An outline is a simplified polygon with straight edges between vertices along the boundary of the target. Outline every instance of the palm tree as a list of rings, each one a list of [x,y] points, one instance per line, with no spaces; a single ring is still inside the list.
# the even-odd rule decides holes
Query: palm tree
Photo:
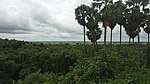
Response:
[[[99,27],[98,29],[99,25],[98,26],[99,19],[96,18],[100,16],[99,15],[97,12],[97,10],[96,10],[92,8],[91,8],[88,13],[87,18],[87,22],[86,26],[89,31],[87,32],[87,36],[89,40],[91,40],[92,43],[93,41],[94,49],[94,53],[95,51],[95,46],[98,39],[100,39],[101,36],[100,36],[102,32],[101,31]]]
[[[125,20],[123,21],[125,21],[123,25],[123,27],[124,27],[126,32],[129,31],[130,27],[128,21],[130,17],[129,18],[130,13],[130,9],[125,8],[127,9],[125,9],[124,18]],[[130,46],[130,39],[131,39],[129,35],[129,48]],[[118,20],[117,19],[117,21],[118,21]]]
[[[144,30],[148,35],[148,41],[147,54],[147,60],[146,67],[149,68],[150,68],[150,55],[149,50],[150,52],[149,45],[149,39],[150,35],[149,37],[150,33],[150,9],[146,9],[144,10],[145,16],[146,17],[144,23],[142,25],[144,29]]]
[[[117,14],[116,19],[117,24],[121,25],[120,26],[120,44],[121,46],[122,38],[121,40],[122,36],[122,27],[125,23],[125,19],[124,15],[126,7],[126,5],[122,3],[122,0],[118,0],[120,1],[115,2],[116,8],[116,16]]]
[[[144,31],[148,34],[148,41],[147,54],[147,60],[146,67],[149,68],[150,68],[150,55],[149,50],[150,52],[149,45],[149,39],[150,35],[149,37],[150,31],[150,22],[149,22],[147,27],[143,29],[145,30]]]
[[[144,19],[143,15],[144,17],[144,15],[141,9],[141,8],[145,9],[143,8],[149,3],[146,3],[150,1],[146,0],[129,0],[125,3],[127,3],[128,7],[130,10],[128,21],[128,24],[131,26],[129,27],[133,29],[130,30],[134,30],[129,32],[133,37],[137,35],[138,37],[138,52],[140,49],[140,29],[142,22],[143,24]],[[141,59],[139,59],[139,62],[141,62]],[[139,55],[140,57],[140,53],[138,53]],[[140,66],[141,68],[141,63]],[[133,40],[134,42],[134,39]]]
[[[89,11],[90,7],[83,4],[81,5],[75,9],[75,17],[77,18],[75,18],[78,22],[79,24],[83,26],[84,32],[84,57],[85,55],[85,49],[86,51],[85,42],[85,32],[86,22],[87,12]]]
[[[116,22],[112,20],[110,20],[109,25],[109,26],[111,30],[110,41],[110,45],[112,49],[112,31],[116,25]]]
[[[113,0],[93,0],[93,4],[95,4],[93,8],[95,8],[99,9],[99,12],[101,16],[101,20],[103,24],[104,30],[105,28],[104,33],[104,47],[106,50],[106,38],[107,30],[107,26],[109,26],[108,17],[108,10],[110,3],[112,3]]]
[[[149,1],[150,0],[129,0],[127,1],[126,2],[128,6],[132,11],[133,17],[134,15],[133,20],[134,18],[133,22],[134,22],[133,26],[137,28],[138,34],[138,45],[140,42],[140,34],[139,36],[140,30],[140,24],[142,23],[143,19],[142,15],[143,17],[143,12],[142,14],[141,10],[142,12],[141,7],[144,9],[144,7],[148,5]]]
[[[110,2],[108,10],[108,21],[109,25],[108,25],[111,30],[110,41],[110,46],[112,49],[112,32],[115,27],[117,23],[116,19],[117,17],[117,12],[116,14],[117,9],[116,11],[117,7],[116,4],[115,4],[112,2]]]
[[[138,30],[137,32],[135,27],[133,27],[133,26],[132,22],[131,24],[132,20],[130,22],[130,19],[128,19],[126,23],[124,25],[125,30],[127,34],[129,37],[129,46],[130,44],[131,37],[133,41],[134,44],[134,39],[138,34]]]
[[[102,31],[98,28],[96,29],[95,29],[91,31],[87,31],[86,36],[87,34],[88,39],[92,41],[91,42],[93,43],[94,50],[93,51],[94,53],[96,51],[96,47],[97,43],[96,45],[97,40],[101,38]]]
[[[148,22],[147,25],[146,29],[145,27],[144,30],[148,35],[148,48],[149,46],[149,40],[150,28],[150,22]]]

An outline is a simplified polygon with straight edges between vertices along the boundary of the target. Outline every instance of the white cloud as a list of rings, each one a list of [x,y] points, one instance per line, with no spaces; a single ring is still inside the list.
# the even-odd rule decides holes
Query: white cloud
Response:
[[[76,7],[82,4],[85,4],[90,5],[90,4],[92,0],[0,0],[0,38],[8,38],[12,39],[14,38],[20,40],[65,40],[82,40],[83,38],[83,30],[82,26],[79,25],[75,19],[74,10]],[[119,33],[118,30],[118,28],[115,28],[114,33],[114,37],[117,37]],[[109,41],[109,32],[107,37],[108,39]],[[103,39],[103,35],[101,39],[100,41],[104,40]],[[119,40],[115,38],[114,40]]]

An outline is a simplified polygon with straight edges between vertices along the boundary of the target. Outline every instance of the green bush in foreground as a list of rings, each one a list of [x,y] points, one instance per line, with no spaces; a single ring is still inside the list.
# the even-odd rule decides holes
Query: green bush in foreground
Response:
[[[94,57],[90,56],[87,58],[82,58],[82,57],[78,59],[75,67],[70,67],[70,72],[63,76],[59,76],[53,75],[53,77],[52,78],[52,74],[50,78],[46,83],[47,84],[52,84],[53,81],[55,80],[55,82],[53,84],[89,84],[149,84],[150,76],[150,71],[149,71],[146,69],[141,69],[136,65],[139,64],[135,61],[132,61],[128,59],[121,58],[121,57],[118,53],[114,52],[109,52],[105,50],[100,51],[102,52],[97,53]],[[51,79],[55,79],[53,80]]]
[[[65,75],[59,75],[52,73],[50,73],[42,74],[38,72],[27,75],[24,80],[20,81],[18,81],[18,83],[27,84],[27,83],[34,84],[38,84],[42,83],[47,84],[149,84],[150,82],[150,71],[146,69],[142,69],[137,66],[138,63],[134,60],[131,61],[130,59],[121,58],[121,56],[116,52],[109,52],[105,50],[102,50],[94,56],[90,56],[86,58],[82,57],[78,58],[78,59],[74,67],[70,66],[70,71]],[[38,81],[35,81],[36,80]]]
[[[72,71],[67,74],[64,78],[64,84],[67,83],[77,83],[81,84],[88,83],[95,83],[106,82],[110,79],[114,79],[117,77],[115,77],[118,71],[121,67],[120,65],[124,64],[123,63],[120,59],[120,57],[116,54],[118,53],[110,53],[104,50],[100,51],[102,52],[97,53],[97,55],[93,57],[92,56],[87,58],[82,58],[78,59],[76,66],[74,67]]]

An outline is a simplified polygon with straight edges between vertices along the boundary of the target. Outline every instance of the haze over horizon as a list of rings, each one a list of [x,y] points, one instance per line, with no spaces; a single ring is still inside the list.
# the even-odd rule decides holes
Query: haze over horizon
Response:
[[[81,25],[79,25],[75,19],[75,17],[74,12],[77,7],[82,4],[90,5],[92,0],[44,0],[0,0],[0,38],[4,39],[4,38],[21,40],[30,41],[83,41],[83,29]],[[114,30],[113,31],[113,40],[115,41],[119,41],[119,26],[116,26]],[[147,35],[142,29],[142,31],[140,34],[141,41],[147,41]],[[124,38],[121,40],[125,41],[128,41],[128,37],[125,32],[123,32],[122,37]],[[107,41],[109,41],[110,37],[110,30],[108,27],[107,37]],[[103,33],[102,35],[99,41],[103,41]],[[100,23],[100,27],[103,31],[104,27],[103,29]],[[136,36],[135,41],[137,41],[137,37]],[[88,39],[85,40],[89,41]],[[114,0],[116,1],[118,0]],[[123,30],[124,31],[124,27]]]

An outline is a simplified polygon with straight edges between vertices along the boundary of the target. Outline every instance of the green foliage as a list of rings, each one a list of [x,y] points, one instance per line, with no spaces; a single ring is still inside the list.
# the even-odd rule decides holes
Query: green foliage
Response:
[[[97,53],[97,55],[93,57],[84,58],[78,59],[76,66],[74,67],[72,71],[65,76],[64,79],[63,83],[65,84],[68,83],[83,84],[87,83],[87,84],[91,83],[89,84],[98,83],[102,83],[106,82],[110,79],[115,79],[116,74],[121,70],[123,63],[117,53],[109,53],[108,51],[104,50],[100,51],[102,52]]]
[[[18,84],[40,84],[45,82],[46,80],[46,79],[43,74],[39,73],[40,72],[37,72],[30,74],[25,77],[24,81],[20,80],[19,79]]]
[[[35,72],[39,71],[39,73],[47,73],[52,72],[60,75],[68,73],[70,65],[71,66],[76,66],[74,65],[76,61],[81,54],[81,48],[77,47],[77,45],[63,44],[57,44],[55,45],[51,44],[47,44],[39,43],[41,44],[26,42],[22,41],[10,40],[4,40],[0,39],[0,43],[4,45],[0,46],[0,51],[3,51],[1,52],[0,53],[0,82],[4,83],[2,84],[7,84],[12,81],[17,81],[18,79],[25,80],[27,76]],[[21,44],[22,44],[21,47],[13,48],[12,49],[12,45],[19,45]],[[19,41],[19,44],[18,43]]]
[[[44,84],[58,84],[60,81],[60,84],[61,84],[61,81],[58,79],[61,77],[53,73],[47,73],[45,74],[44,74],[46,78],[46,80]]]
[[[146,61],[146,53],[147,53],[145,45],[141,45],[139,50],[137,46],[138,45],[134,45],[129,48],[126,44],[122,45],[121,49],[119,49],[118,45],[114,45],[113,47],[113,51],[106,50],[102,49],[102,45],[98,44],[97,48],[101,51],[97,51],[93,56],[92,51],[92,49],[91,44],[87,44],[87,54],[84,58],[82,52],[83,52],[82,48],[83,44],[79,43],[73,44],[66,43],[54,44],[47,44],[39,43],[23,42],[22,40],[21,44],[23,44],[22,47],[18,47],[17,49],[12,49],[12,47],[7,46],[7,49],[2,47],[0,48],[2,52],[0,52],[0,83],[5,84],[10,84],[8,83],[16,84],[14,83],[21,84],[37,84],[41,83],[46,84],[100,84],[98,83],[105,84],[149,84],[150,76],[150,74],[149,69],[145,69]],[[10,45],[11,41],[7,40],[0,40],[0,42],[4,45],[2,46]],[[13,40],[14,43],[18,43],[16,42]]]

